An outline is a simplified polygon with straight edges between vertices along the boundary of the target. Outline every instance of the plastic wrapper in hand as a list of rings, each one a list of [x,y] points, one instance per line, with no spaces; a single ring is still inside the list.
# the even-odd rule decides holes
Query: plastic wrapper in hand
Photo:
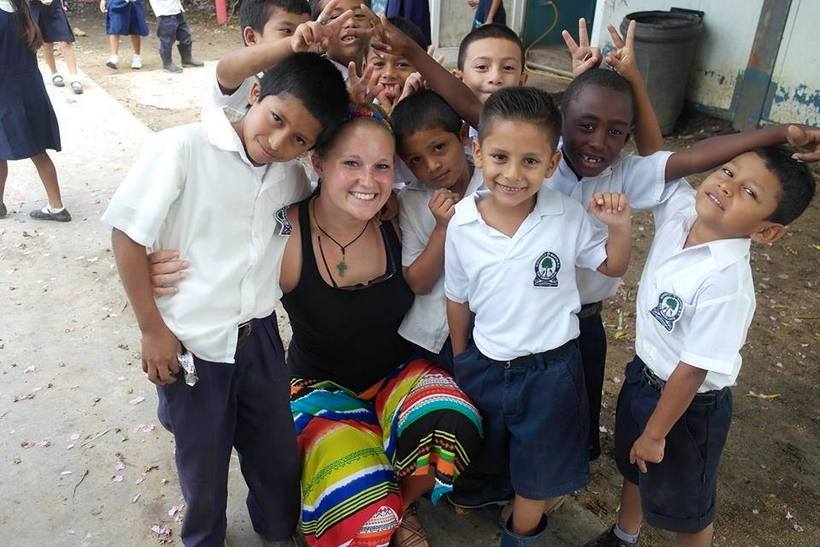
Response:
[[[178,353],[177,356],[178,361],[184,372],[184,379],[186,384],[192,387],[197,383],[198,379],[193,357],[191,353],[186,351],[185,353]]]

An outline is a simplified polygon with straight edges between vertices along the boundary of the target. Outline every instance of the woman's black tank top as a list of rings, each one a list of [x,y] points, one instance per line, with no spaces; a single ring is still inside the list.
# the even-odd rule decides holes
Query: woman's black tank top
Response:
[[[289,347],[287,362],[291,376],[316,380],[330,380],[349,389],[360,392],[373,385],[410,357],[411,351],[409,343],[399,336],[398,329],[405,314],[411,307],[414,295],[401,274],[401,243],[391,223],[385,221],[380,227],[388,262],[385,272],[395,271],[391,278],[357,290],[346,290],[330,286],[321,277],[313,250],[308,199],[298,204],[302,251],[302,266],[298,286],[282,297],[282,303],[289,315],[293,336]]]

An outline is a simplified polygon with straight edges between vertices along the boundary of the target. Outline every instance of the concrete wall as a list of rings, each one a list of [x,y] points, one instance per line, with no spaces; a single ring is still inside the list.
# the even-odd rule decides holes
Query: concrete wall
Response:
[[[431,0],[431,12],[436,8],[435,4],[439,5],[440,20],[439,33],[439,41],[438,46],[442,48],[458,47],[463,38],[471,29],[475,11],[467,5],[466,0]]]
[[[793,0],[774,70],[770,95],[772,100],[768,112],[764,111],[764,118],[779,123],[804,123],[816,126],[820,125],[820,48],[818,48],[817,24],[820,20],[820,3],[815,0]]]
[[[704,11],[705,32],[690,77],[687,93],[688,100],[707,109],[731,118],[735,85],[746,69],[763,0],[598,0],[595,23],[591,38],[603,47],[611,43],[606,27],[608,22],[618,27],[626,13],[647,10],[667,10],[673,6]],[[793,0],[773,75],[768,108],[764,112],[763,120],[775,122],[799,122],[820,125],[820,56],[817,49],[816,24],[820,19],[820,2],[813,0]]]

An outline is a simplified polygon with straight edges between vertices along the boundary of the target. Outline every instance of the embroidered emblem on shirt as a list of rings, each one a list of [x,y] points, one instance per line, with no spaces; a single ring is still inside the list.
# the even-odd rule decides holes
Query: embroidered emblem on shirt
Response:
[[[657,306],[650,311],[651,315],[657,319],[668,332],[672,331],[676,322],[681,317],[683,310],[683,303],[680,297],[671,293],[665,292],[661,292]]]
[[[288,219],[287,213],[288,207],[286,206],[278,210],[274,214],[274,218],[276,222],[277,226],[276,234],[282,236],[286,236],[291,235],[292,231],[292,226]]]
[[[558,282],[557,275],[561,265],[559,257],[554,253],[549,251],[542,254],[534,264],[535,276],[533,283],[534,287],[558,287]]]

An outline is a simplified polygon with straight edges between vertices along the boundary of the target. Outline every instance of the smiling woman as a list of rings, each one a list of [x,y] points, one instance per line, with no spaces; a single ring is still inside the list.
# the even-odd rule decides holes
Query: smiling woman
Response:
[[[410,346],[398,334],[398,328],[414,297],[401,273],[401,249],[397,223],[379,221],[379,213],[390,196],[393,177],[394,137],[384,114],[371,105],[361,105],[349,113],[348,120],[312,158],[321,179],[318,193],[289,210],[288,219],[292,234],[286,246],[280,281],[293,332],[287,360],[291,377],[291,405],[301,453],[303,510],[300,528],[309,545],[333,546],[364,541],[369,545],[404,544],[427,545],[412,504],[424,492],[431,491],[434,502],[452,488],[453,480],[466,465],[480,443],[481,427],[478,412],[449,375],[425,359],[412,359]]]

